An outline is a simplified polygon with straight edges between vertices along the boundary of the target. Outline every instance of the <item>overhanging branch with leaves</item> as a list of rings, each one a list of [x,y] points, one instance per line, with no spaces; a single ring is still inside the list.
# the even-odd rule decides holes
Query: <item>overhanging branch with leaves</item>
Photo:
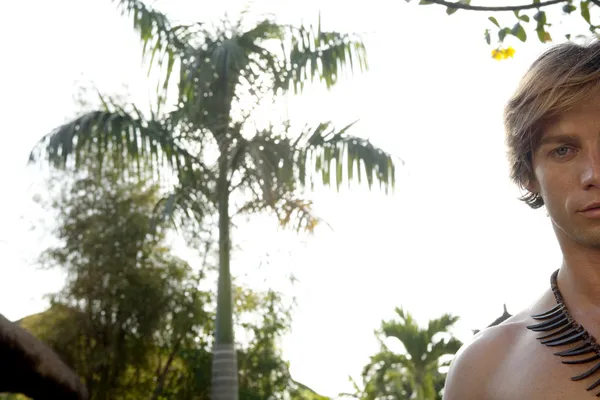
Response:
[[[419,3],[423,5],[430,4],[436,4],[445,6],[451,9],[459,9],[475,11],[493,11],[497,12],[510,11],[518,11],[532,9],[536,9],[552,5],[563,3],[570,3],[570,0],[551,0],[543,2],[539,1],[533,1],[532,3],[528,4],[505,6],[485,6],[471,5],[469,1],[452,2],[441,0],[424,0]]]
[[[497,40],[492,41],[492,28],[485,29],[484,38],[489,45],[495,42],[496,47],[492,52],[492,57],[499,60],[514,56],[515,51],[512,47],[504,45],[505,39],[511,36],[525,42],[528,37],[527,23],[531,25],[541,43],[547,43],[552,42],[552,37],[549,31],[553,24],[548,21],[547,10],[552,7],[560,6],[564,17],[568,17],[574,13],[580,15],[584,22],[584,26],[594,37],[600,29],[600,25],[592,21],[594,7],[600,7],[600,0],[533,0],[529,3],[508,5],[473,5],[470,0],[449,1],[443,0],[422,0],[417,4],[440,6],[445,7],[447,15],[451,15],[459,10],[496,13],[513,12],[517,22],[512,26],[502,26],[494,14],[487,18],[497,27]],[[565,33],[566,38],[570,39],[578,33]],[[529,15],[527,11],[534,11]]]

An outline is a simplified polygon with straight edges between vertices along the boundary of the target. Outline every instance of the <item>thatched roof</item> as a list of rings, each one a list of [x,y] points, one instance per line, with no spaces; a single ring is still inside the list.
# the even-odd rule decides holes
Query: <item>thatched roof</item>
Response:
[[[21,393],[35,400],[63,399],[68,400],[88,400],[87,390],[80,379],[59,357],[53,350],[16,323],[10,321],[0,314],[0,393]]]

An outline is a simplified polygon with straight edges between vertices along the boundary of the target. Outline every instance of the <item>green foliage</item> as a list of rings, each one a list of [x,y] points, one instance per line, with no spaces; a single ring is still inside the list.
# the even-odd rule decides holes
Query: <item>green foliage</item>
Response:
[[[176,173],[178,183],[173,193],[162,202],[169,205],[166,217],[179,210],[201,220],[209,209],[195,210],[194,205],[200,203],[205,207],[216,202],[217,180],[221,173],[227,175],[228,187],[249,200],[238,212],[274,211],[282,225],[311,230],[318,221],[311,213],[310,203],[301,200],[299,189],[314,185],[317,178],[324,184],[339,188],[344,180],[360,182],[364,179],[370,185],[378,181],[386,190],[394,184],[394,162],[390,156],[364,139],[349,135],[347,131],[352,125],[337,130],[328,122],[294,131],[289,122],[256,130],[251,115],[259,101],[293,90],[300,93],[305,83],[317,80],[331,88],[347,70],[367,68],[364,44],[354,35],[322,31],[320,27],[288,26],[266,19],[244,30],[244,19],[212,28],[203,23],[186,26],[172,25],[164,15],[136,0],[117,1],[123,12],[132,16],[150,63],[164,69],[166,84],[174,74],[178,76],[178,101],[168,113],[161,107],[145,115],[134,105],[123,105],[102,97],[102,109],[87,113],[57,128],[45,137],[31,154],[31,161],[46,157],[54,166],[63,167],[71,160],[76,166],[92,155],[102,161],[109,150],[118,157],[117,168],[147,168],[149,164],[156,171],[171,169]],[[226,160],[226,171],[220,171],[217,162],[210,163],[215,147]],[[172,73],[178,65],[178,74]]]
[[[149,397],[154,391],[166,392],[165,381],[178,373],[175,365],[177,353],[181,347],[197,346],[198,340],[207,342],[213,316],[209,306],[214,296],[197,289],[200,278],[183,260],[173,257],[165,243],[165,231],[150,232],[150,222],[157,199],[157,187],[143,179],[123,182],[113,170],[102,169],[90,162],[73,183],[62,184],[62,190],[52,203],[58,223],[56,234],[60,244],[45,251],[40,258],[46,267],[59,267],[67,273],[67,281],[63,290],[51,297],[52,307],[44,314],[30,317],[22,323],[55,348],[83,379],[90,391],[92,399]],[[60,177],[52,183],[62,182]]]
[[[437,319],[431,320],[425,329],[418,326],[412,315],[401,308],[396,308],[397,319],[382,322],[381,330],[377,333],[381,346],[381,351],[373,356],[368,364],[364,368],[362,375],[362,386],[353,381],[356,392],[352,396],[361,400],[407,400],[411,399],[424,400],[442,399],[441,392],[444,386],[445,374],[439,371],[441,367],[448,366],[448,362],[441,361],[445,356],[454,355],[463,343],[452,337],[446,338],[439,338],[440,334],[448,334],[449,330],[459,318],[446,314]],[[401,354],[394,353],[384,343],[384,339],[395,338],[403,345],[405,352]]]
[[[198,290],[210,265],[202,265],[199,273],[193,271],[187,263],[172,255],[165,243],[166,229],[150,230],[158,189],[142,176],[125,180],[113,169],[102,169],[93,159],[73,174],[59,174],[49,182],[56,194],[50,204],[56,215],[57,227],[55,233],[60,242],[43,253],[41,258],[46,268],[60,268],[68,274],[64,289],[52,296],[51,309],[25,318],[19,323],[50,345],[82,378],[89,390],[91,399],[208,399],[210,391],[211,352],[210,348],[214,326],[214,293]],[[250,339],[247,343],[241,343],[239,352],[241,381],[240,392],[242,400],[273,398],[310,399],[297,395],[299,385],[291,378],[288,365],[282,358],[278,345],[280,336],[289,330],[291,310],[279,294],[272,292],[263,293],[236,287],[237,325]]]
[[[124,105],[101,97],[102,108],[86,113],[46,135],[31,153],[31,162],[43,158],[56,168],[74,165],[77,169],[92,156],[103,166],[109,154],[117,171],[165,170],[174,174],[176,179],[174,190],[159,202],[163,219],[173,222],[193,220],[201,225],[209,214],[219,216],[219,276],[215,335],[217,344],[232,344],[234,340],[230,261],[230,229],[232,215],[259,212],[271,212],[283,226],[312,232],[318,221],[302,191],[319,180],[325,185],[339,188],[343,181],[366,181],[370,187],[377,181],[386,191],[393,187],[395,166],[392,157],[366,140],[347,134],[352,124],[337,130],[329,122],[293,131],[290,122],[274,123],[258,130],[252,117],[253,111],[263,101],[273,100],[288,92],[301,93],[306,83],[318,82],[331,89],[344,73],[367,68],[365,48],[361,40],[354,35],[323,31],[320,22],[316,27],[283,25],[267,18],[252,26],[247,26],[242,16],[237,22],[224,21],[221,25],[210,27],[203,23],[188,25],[174,25],[166,16],[139,0],[115,0],[122,13],[132,17],[134,28],[141,40],[145,59],[161,72],[155,109],[144,115],[135,105]],[[173,79],[177,84],[177,101],[167,111],[167,90]],[[243,204],[236,210],[231,210],[230,200],[233,193]],[[228,387],[215,390],[231,392]],[[236,376],[225,377],[233,382]]]
[[[449,15],[458,10],[488,13],[493,12],[497,14],[513,14],[512,19],[516,21],[502,27],[495,15],[487,17],[496,28],[489,28],[485,30],[485,39],[488,44],[492,44],[491,29],[496,29],[498,38],[494,43],[498,51],[493,52],[494,58],[506,58],[497,56],[502,49],[506,36],[512,36],[523,42],[527,41],[527,31],[536,33],[538,40],[543,43],[552,42],[552,37],[549,31],[556,24],[555,19],[561,18],[566,21],[572,18],[578,19],[582,29],[575,32],[570,32],[565,35],[567,39],[577,36],[587,30],[591,35],[596,36],[600,28],[600,21],[593,18],[596,11],[600,6],[600,0],[533,0],[523,3],[515,1],[513,5],[500,2],[496,5],[491,4],[481,5],[473,5],[468,1],[461,0],[457,2],[440,0],[430,0],[425,3],[445,7]]]

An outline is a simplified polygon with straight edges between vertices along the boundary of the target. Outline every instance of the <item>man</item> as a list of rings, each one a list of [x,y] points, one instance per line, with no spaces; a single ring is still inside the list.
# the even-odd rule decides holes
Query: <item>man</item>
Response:
[[[546,400],[595,398],[600,392],[600,348],[594,340],[600,337],[600,43],[595,41],[584,45],[568,43],[553,47],[533,63],[505,108],[505,124],[512,178],[526,193],[521,199],[533,208],[545,206],[563,255],[562,263],[554,280],[554,291],[548,276],[548,290],[529,306],[500,325],[480,332],[471,343],[462,348],[453,361],[447,378],[444,400]]]

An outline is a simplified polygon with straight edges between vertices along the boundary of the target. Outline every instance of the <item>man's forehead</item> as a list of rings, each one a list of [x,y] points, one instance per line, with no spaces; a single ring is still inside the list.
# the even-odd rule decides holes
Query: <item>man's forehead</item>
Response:
[[[587,133],[591,130],[600,132],[600,103],[583,104],[550,119],[543,125],[541,138],[560,135],[567,135],[576,136]]]
[[[542,139],[556,136],[571,135],[577,135],[579,125],[576,120],[567,116],[562,116],[549,121],[543,128],[541,137]]]

